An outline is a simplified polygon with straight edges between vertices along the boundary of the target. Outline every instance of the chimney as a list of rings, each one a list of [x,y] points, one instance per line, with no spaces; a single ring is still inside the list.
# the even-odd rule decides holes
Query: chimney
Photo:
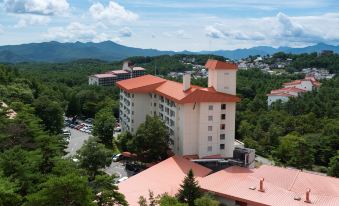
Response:
[[[261,178],[260,180],[260,184],[259,191],[261,192],[265,192],[264,185],[264,178]]]
[[[190,74],[184,74],[183,77],[183,91],[186,91],[190,89],[191,85],[191,78]]]
[[[308,188],[306,192],[306,200],[303,202],[310,203],[311,203],[310,198],[310,192],[312,191]]]

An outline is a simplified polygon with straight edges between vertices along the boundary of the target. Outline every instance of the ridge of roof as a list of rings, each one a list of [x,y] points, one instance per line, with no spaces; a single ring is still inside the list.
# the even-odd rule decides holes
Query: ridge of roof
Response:
[[[116,84],[118,87],[128,92],[144,93],[153,92],[161,95],[173,101],[181,104],[183,103],[206,102],[239,102],[240,98],[234,95],[218,92],[212,87],[204,88],[199,86],[193,85],[187,90],[183,92],[183,84],[178,82],[173,81],[164,79],[156,76],[149,75],[142,76],[125,80],[119,81]]]
[[[221,61],[209,59],[208,60],[205,65],[205,66],[207,69],[220,70],[224,69],[229,70],[237,70],[238,68],[237,64],[228,62]]]

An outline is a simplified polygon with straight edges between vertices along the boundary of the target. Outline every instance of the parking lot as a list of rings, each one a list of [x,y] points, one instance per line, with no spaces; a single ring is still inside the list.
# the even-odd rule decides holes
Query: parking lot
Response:
[[[87,133],[74,129],[67,127],[66,129],[70,131],[70,135],[68,147],[67,146],[66,152],[69,153],[65,156],[73,156],[77,153],[75,152],[80,149],[84,143],[91,135]],[[134,173],[127,170],[126,171],[124,164],[121,162],[113,162],[112,160],[112,164],[108,167],[103,170],[104,171],[109,175],[116,174],[118,179],[124,177],[128,177],[134,174]],[[113,135],[116,137],[117,134]]]

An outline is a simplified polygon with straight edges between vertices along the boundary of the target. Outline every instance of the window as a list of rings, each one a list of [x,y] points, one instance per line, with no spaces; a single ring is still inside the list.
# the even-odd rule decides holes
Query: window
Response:
[[[213,121],[213,116],[208,116],[208,121]]]
[[[158,104],[154,103],[154,107],[156,107],[156,105]]]
[[[133,97],[131,98],[134,98],[134,94],[130,95]]]
[[[225,124],[221,124],[220,127],[221,130],[225,130]]]
[[[212,136],[208,136],[208,141],[212,141]]]
[[[225,75],[229,75],[229,73],[227,72],[225,73],[223,74]]]
[[[208,109],[211,110],[213,110],[213,105],[209,105]]]
[[[226,116],[225,114],[221,114],[221,119],[224,120],[225,120]]]
[[[226,108],[226,104],[221,104],[221,110],[225,110]]]
[[[208,152],[212,152],[212,146],[208,146],[207,150]]]
[[[132,101],[132,106],[134,106],[134,103]]]
[[[174,121],[172,120],[170,120],[170,125],[173,126],[174,126]]]
[[[208,126],[208,131],[212,131],[212,126]]]
[[[224,150],[225,148],[225,144],[220,144],[220,150]]]
[[[220,134],[220,140],[225,140],[225,134]]]

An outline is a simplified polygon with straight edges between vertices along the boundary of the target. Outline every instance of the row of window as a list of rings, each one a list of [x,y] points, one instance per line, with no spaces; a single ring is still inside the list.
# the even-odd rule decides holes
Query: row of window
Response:
[[[220,134],[220,140],[225,140],[225,134]],[[208,136],[208,141],[212,141],[212,136]]]
[[[221,110],[226,110],[226,104],[221,104]],[[208,108],[208,110],[212,111],[214,107],[212,106],[214,105],[209,105]]]
[[[220,116],[221,120],[225,120],[226,118],[226,114],[221,114],[221,118]],[[213,116],[211,115],[209,116],[208,117],[208,121],[213,121]]]
[[[220,130],[225,130],[225,124],[220,124]],[[213,126],[208,126],[208,131],[213,131]]]
[[[225,144],[220,144],[220,146],[219,144],[220,150],[224,150],[225,148]],[[212,146],[208,146],[207,149],[208,152],[212,152],[213,148]]]

